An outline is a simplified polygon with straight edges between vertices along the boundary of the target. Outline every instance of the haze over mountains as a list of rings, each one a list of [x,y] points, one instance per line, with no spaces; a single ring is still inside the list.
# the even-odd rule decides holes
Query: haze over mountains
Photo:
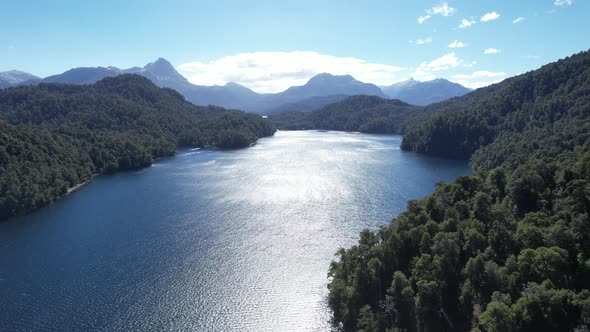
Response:
[[[354,95],[370,95],[385,98],[399,99],[405,102],[416,105],[426,105],[464,94],[472,90],[441,78],[427,82],[420,82],[412,79],[381,88],[373,84],[361,82],[349,75],[335,75],[324,73],[314,76],[304,85],[291,87],[282,92],[270,94],[257,93],[242,85],[230,82],[222,86],[205,86],[192,84],[186,78],[176,71],[172,64],[163,58],[157,60],[142,67],[133,67],[125,70],[115,67],[81,67],[71,69],[61,74],[49,76],[43,79],[30,74],[18,71],[0,72],[0,88],[39,83],[90,84],[105,78],[126,74],[136,74],[146,77],[159,86],[175,89],[189,101],[196,105],[212,105],[264,114],[270,114],[285,111],[311,111]]]

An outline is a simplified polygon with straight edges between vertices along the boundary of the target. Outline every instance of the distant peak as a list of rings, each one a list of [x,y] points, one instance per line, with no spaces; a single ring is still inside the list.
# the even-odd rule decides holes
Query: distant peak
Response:
[[[444,78],[438,78],[431,80],[424,83],[440,83],[438,84],[442,83],[446,84],[447,83],[452,83],[452,82]]]
[[[421,82],[416,80],[412,77],[407,80],[400,82],[401,83],[419,83]]]
[[[250,89],[240,84],[233,82],[229,82],[225,84],[224,87],[229,88],[235,90],[240,90],[251,91]]]
[[[145,67],[156,68],[170,68],[174,69],[174,68],[170,62],[163,58],[159,58],[154,62],[150,63]]]
[[[327,73],[319,73],[321,74],[317,74],[311,77],[310,80],[313,80],[326,79],[334,77],[334,75]]]
[[[27,75],[32,75],[23,71],[17,70],[10,70],[8,71],[0,72],[0,74],[10,74]]]
[[[160,57],[153,63],[160,64],[166,64],[171,65],[169,61],[161,57]]]
[[[18,70],[9,70],[11,71],[0,72],[0,77],[2,80],[10,82],[14,84],[14,83],[18,83],[30,80],[40,79],[40,78],[36,76],[29,73]]]
[[[321,73],[316,75],[309,79],[308,83],[318,82],[331,81],[351,81],[356,80],[352,76],[347,74],[345,75],[335,75],[328,73]]]
[[[150,63],[144,67],[145,70],[150,71],[158,75],[164,75],[175,74],[177,73],[175,69],[171,63],[165,59],[163,58],[159,58],[154,62]]]
[[[406,80],[391,84],[390,87],[407,87],[411,86],[416,85],[423,82],[413,79],[415,78],[412,77]]]

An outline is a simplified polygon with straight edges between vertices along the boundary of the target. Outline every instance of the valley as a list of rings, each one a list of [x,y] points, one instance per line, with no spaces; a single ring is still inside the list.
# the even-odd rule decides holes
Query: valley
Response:
[[[113,1],[90,2],[29,0],[4,2],[0,14],[0,144],[0,331],[143,331],[520,332],[590,332],[590,40],[588,18],[590,1],[572,0],[471,1],[467,0],[385,1]]]

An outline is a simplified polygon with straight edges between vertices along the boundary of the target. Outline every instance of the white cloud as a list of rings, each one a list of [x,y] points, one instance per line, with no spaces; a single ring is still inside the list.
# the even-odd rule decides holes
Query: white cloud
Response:
[[[450,48],[462,48],[467,46],[468,45],[464,43],[456,40],[447,46]]]
[[[463,60],[459,59],[454,52],[442,56],[433,60],[429,62],[422,62],[411,75],[414,78],[418,80],[431,80],[436,78],[435,72],[442,71],[457,67],[462,64]]]
[[[449,6],[447,2],[442,2],[439,6],[435,6],[428,11],[428,14],[434,15],[435,14],[439,14],[446,17],[447,16],[452,15],[456,10],[456,9]]]
[[[477,61],[472,61],[471,63],[467,63],[462,66],[466,67],[470,67],[469,68],[474,66],[477,65]]]
[[[477,71],[476,71],[470,74],[459,74],[451,76],[453,81],[460,84],[474,89],[496,83],[501,81],[509,75],[504,72]]]
[[[494,48],[488,48],[484,50],[484,54],[497,54],[501,52],[501,50]]]
[[[461,24],[460,22],[459,28],[463,28],[461,29],[467,28],[477,23],[473,20],[462,19]]]
[[[487,13],[483,15],[480,19],[481,22],[486,22],[497,19],[500,17],[500,16],[501,15],[494,11],[494,12]]]
[[[369,82],[379,85],[387,85],[400,80],[397,73],[405,69],[402,67],[376,63],[371,63],[361,59],[350,57],[340,57],[309,51],[294,51],[290,52],[262,52],[244,53],[223,57],[207,62],[196,61],[182,64],[177,69],[192,83],[199,85],[222,85],[228,82],[233,82],[241,84],[258,92],[265,93],[282,91],[291,86],[303,85],[314,75],[325,72],[337,75],[350,74],[360,81]]]
[[[431,18],[431,15],[427,15],[423,16],[419,16],[417,20],[419,24],[421,24],[425,21]]]
[[[446,17],[451,15],[455,13],[456,9],[449,6],[448,3],[443,1],[438,5],[426,10],[427,15],[421,16],[417,19],[418,23],[421,24],[425,21],[431,18],[435,15],[441,15]]]
[[[430,37],[428,37],[424,39],[417,39],[415,42],[415,44],[419,45],[428,44],[432,42],[432,37],[428,36]]]
[[[525,20],[525,18],[523,17],[519,17],[515,19],[511,22],[514,23],[519,23]]]
[[[555,0],[554,3],[554,5],[559,6],[568,6],[572,5],[573,1],[574,0]]]

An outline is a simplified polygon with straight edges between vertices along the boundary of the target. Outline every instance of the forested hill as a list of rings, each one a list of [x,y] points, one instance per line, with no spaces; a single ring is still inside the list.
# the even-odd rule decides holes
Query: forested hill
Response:
[[[587,117],[590,98],[590,53],[584,52],[557,62],[546,65],[535,71],[514,77],[497,84],[477,90],[465,96],[432,105],[425,108],[436,114],[425,121],[417,122],[406,131],[402,149],[441,156],[464,159],[468,159],[480,148],[512,134],[521,133],[521,137],[527,136],[527,141],[531,142],[546,137],[557,137],[563,129],[571,135],[573,130],[582,131],[588,128],[575,121]],[[519,149],[518,154],[533,154],[539,150],[546,150],[545,146],[532,144],[524,149],[504,141],[512,149]],[[502,161],[502,157],[497,155],[499,159],[489,166],[498,166]],[[504,157],[516,154],[506,151],[501,153]],[[489,148],[477,154],[492,153]],[[569,140],[564,132],[562,139]],[[504,148],[499,147],[496,143],[493,149]]]
[[[399,134],[409,121],[424,113],[421,107],[413,106],[397,100],[384,99],[376,96],[359,95],[349,97],[341,101],[327,105],[317,110],[309,112],[298,112],[292,111],[271,115],[271,119],[279,129],[288,130],[316,129],[350,131],[357,131],[370,133],[393,134]]]
[[[472,155],[472,163],[477,170],[475,176],[463,177],[449,184],[440,184],[432,195],[409,203],[406,211],[376,233],[365,231],[361,233],[358,245],[338,251],[339,258],[330,267],[329,303],[334,312],[334,320],[346,330],[379,331],[389,330],[413,331],[587,331],[590,324],[590,54],[585,52],[453,100],[428,107],[431,113],[428,120],[415,123],[406,131],[403,143],[405,149],[436,155],[467,159]]]
[[[20,213],[33,210],[49,203],[66,193],[69,188],[89,180],[92,175],[139,168],[148,166],[157,158],[173,155],[178,147],[201,147],[214,146],[224,148],[246,147],[255,142],[258,137],[273,135],[275,128],[269,121],[257,115],[211,107],[199,107],[186,102],[182,96],[174,90],[157,87],[147,79],[137,75],[123,75],[115,77],[106,78],[92,85],[44,84],[0,90],[0,219]]]

